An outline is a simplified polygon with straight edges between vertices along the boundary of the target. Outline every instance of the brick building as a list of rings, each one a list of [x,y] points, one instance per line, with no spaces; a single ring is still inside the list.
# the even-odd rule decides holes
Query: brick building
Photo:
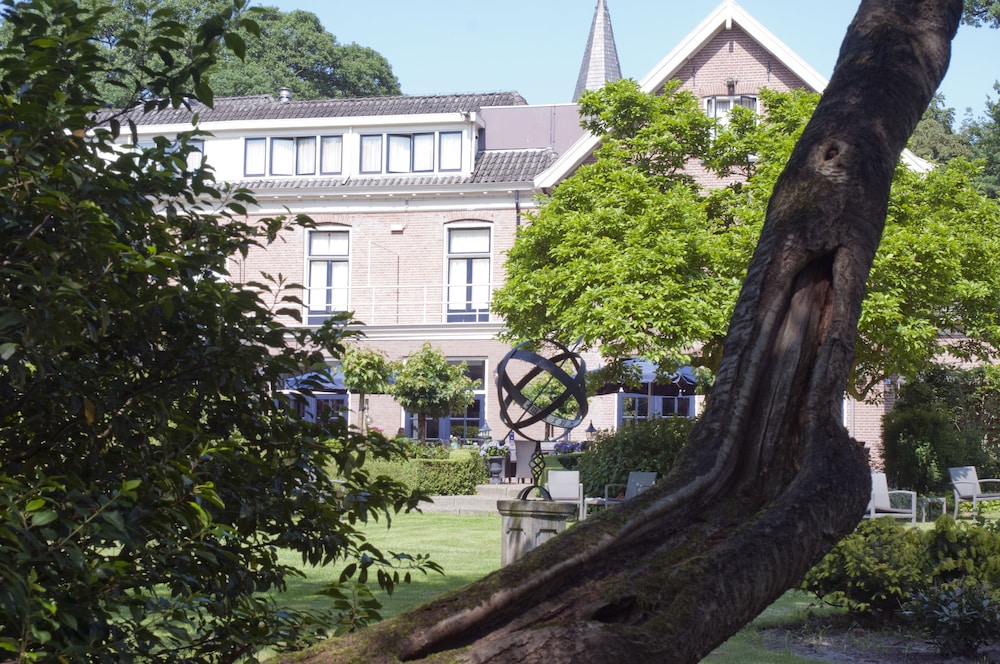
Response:
[[[302,322],[316,326],[332,312],[350,310],[364,325],[364,343],[398,360],[429,341],[454,361],[465,361],[482,386],[467,413],[430,424],[429,436],[444,438],[457,431],[489,425],[495,436],[502,432],[492,372],[509,347],[496,339],[504,324],[490,310],[491,293],[504,279],[504,257],[537,194],[549,192],[591,156],[599,140],[580,129],[575,103],[531,106],[515,92],[389,98],[294,100],[285,89],[279,95],[218,99],[213,108],[199,108],[200,128],[210,133],[202,152],[219,179],[252,188],[259,202],[251,218],[288,213],[310,215],[317,226],[284,234],[279,241],[231,262],[230,278],[241,283],[259,280],[261,273],[279,274],[302,287]],[[763,112],[756,97],[760,88],[823,90],[827,81],[732,0],[725,0],[639,82],[643,90],[656,93],[672,78],[701,99],[706,112],[724,121],[729,109],[738,104]],[[621,77],[607,3],[598,0],[574,99],[583,91]],[[855,437],[879,448],[882,407],[845,401],[845,424]],[[190,129],[191,113],[185,110],[169,110],[137,117],[140,142]],[[413,432],[413,420],[387,395],[369,396],[371,422],[388,433]],[[587,421],[600,430],[622,423],[627,394],[595,398]],[[356,398],[332,385],[326,406],[347,406],[352,419],[359,408]],[[647,403],[646,416],[661,410]]]

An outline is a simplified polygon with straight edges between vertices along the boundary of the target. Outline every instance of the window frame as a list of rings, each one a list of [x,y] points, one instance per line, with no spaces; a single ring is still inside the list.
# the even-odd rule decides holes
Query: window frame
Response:
[[[359,144],[359,172],[363,174],[381,174],[384,170],[384,161],[385,157],[384,150],[385,140],[383,134],[361,134]],[[377,156],[378,162],[377,167],[373,165],[366,169],[366,156]],[[377,149],[371,149],[366,154],[366,143],[377,143]]]
[[[453,172],[461,170],[463,158],[462,151],[463,135],[463,131],[442,131],[438,133],[438,170],[442,172]],[[445,150],[445,139],[453,136],[458,138],[458,145],[454,148],[455,154],[451,156],[451,150]],[[448,164],[452,164],[452,159],[456,160],[454,167],[445,164],[448,159]]]
[[[267,175],[268,163],[268,149],[266,137],[248,137],[244,139],[244,177],[263,177]],[[251,146],[261,145],[259,158],[260,160],[260,170],[250,170],[251,160]]]
[[[489,226],[460,226],[446,228],[445,261],[445,271],[446,277],[445,294],[446,321],[450,323],[459,322],[490,322],[490,302],[492,293],[493,247],[493,228]],[[486,234],[487,249],[465,251],[453,248],[454,233],[463,231],[468,232],[482,232]],[[486,283],[480,283],[475,280],[478,262],[485,261]],[[465,273],[463,280],[453,280],[453,268],[460,268],[464,262]],[[456,289],[464,290],[464,298],[458,299],[452,297],[457,294]]]
[[[323,135],[319,137],[318,170],[321,175],[339,175],[343,173],[343,158],[344,136],[339,135]],[[326,154],[328,143],[332,141],[338,145],[337,165],[336,170],[327,170],[323,167],[327,164]]]
[[[306,289],[304,303],[307,325],[320,325],[332,315],[346,311],[350,309],[351,265],[351,248],[352,240],[350,230],[345,228],[328,227],[309,230],[306,237],[305,275]],[[325,253],[313,250],[313,239],[320,235],[329,235],[344,236],[345,248],[344,253]],[[324,285],[316,285],[314,278],[316,268],[325,266],[325,275]],[[344,285],[337,284],[338,272],[343,277]],[[321,297],[316,296],[321,292],[326,294]],[[338,291],[343,291],[342,296],[338,297]]]

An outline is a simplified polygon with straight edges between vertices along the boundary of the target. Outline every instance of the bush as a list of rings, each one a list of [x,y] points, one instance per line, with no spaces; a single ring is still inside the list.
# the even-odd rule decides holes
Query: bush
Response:
[[[845,608],[859,617],[868,616],[887,621],[900,609],[936,641],[944,653],[982,644],[981,633],[991,633],[975,621],[978,614],[992,631],[1000,611],[994,589],[1000,587],[1000,530],[994,525],[957,523],[947,514],[937,520],[932,530],[924,532],[907,527],[892,519],[884,518],[863,521],[853,533],[839,542],[802,580],[799,588],[814,594],[824,602]]]
[[[473,495],[477,484],[485,483],[488,479],[486,467],[480,456],[475,451],[459,450],[450,452],[447,458],[421,458],[407,459],[401,458],[390,461],[371,460],[366,462],[365,469],[375,476],[387,476],[405,485],[411,490],[417,489],[429,495]]]
[[[886,415],[883,423],[885,469],[894,484],[910,488],[922,494],[939,492],[948,487],[949,478],[946,472],[949,467],[967,465],[976,461],[970,461],[970,446],[964,435],[955,429],[948,413],[942,411],[913,408],[897,408]]]
[[[907,528],[890,517],[863,521],[853,533],[842,540],[815,566],[809,571],[800,583],[800,589],[814,594],[825,603],[845,608],[854,614],[885,616],[899,610],[916,590],[925,586],[928,581],[922,569],[923,555],[919,531]]]
[[[639,422],[634,425],[623,427],[612,433],[599,435],[591,445],[589,451],[579,455],[577,467],[580,471],[586,495],[603,495],[605,484],[625,484],[630,471],[656,471],[661,478],[670,470],[678,453],[685,443],[694,423],[692,419],[680,417],[668,417]]]
[[[958,580],[937,585],[930,589],[917,592],[907,606],[906,614],[921,631],[925,633],[936,646],[940,654],[947,657],[958,656],[967,657],[975,655],[979,648],[993,638],[1000,625],[1000,595],[987,585],[965,580]]]

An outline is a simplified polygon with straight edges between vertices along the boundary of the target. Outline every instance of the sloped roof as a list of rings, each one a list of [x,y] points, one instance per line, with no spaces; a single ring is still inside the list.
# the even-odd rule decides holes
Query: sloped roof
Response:
[[[711,13],[669,53],[638,82],[642,91],[649,93],[657,91],[672,78],[676,76],[681,67],[721,31],[732,29],[734,24],[738,25],[745,33],[773,55],[816,92],[822,92],[828,81],[749,14],[733,0],[724,1]],[[551,188],[578,168],[600,144],[600,138],[588,133],[565,152],[554,165],[536,178],[536,186],[543,189]]]
[[[168,109],[146,113],[139,109],[131,111],[127,116],[140,125],[189,123],[194,112],[198,112],[201,123],[212,122],[347,117],[359,117],[470,112],[478,112],[482,107],[527,105],[525,99],[517,92],[483,93],[413,96],[396,96],[353,98],[281,101],[269,95],[217,98],[212,108],[195,103],[191,108]]]
[[[237,185],[261,192],[300,191],[314,189],[377,188],[381,189],[484,184],[495,183],[531,183],[536,175],[556,161],[556,153],[549,148],[537,149],[490,151],[482,152],[477,158],[476,166],[471,176],[440,174],[407,174],[386,177],[382,176],[298,178],[263,178],[239,181]]]
[[[574,102],[578,101],[584,91],[599,89],[609,82],[618,81],[621,77],[621,70],[608,7],[605,0],[598,0],[573,97]]]

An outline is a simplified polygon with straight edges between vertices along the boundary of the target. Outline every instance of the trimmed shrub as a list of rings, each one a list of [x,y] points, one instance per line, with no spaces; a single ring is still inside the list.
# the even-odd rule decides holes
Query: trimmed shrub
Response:
[[[476,485],[488,482],[488,474],[485,463],[476,451],[458,450],[451,451],[447,458],[436,458],[402,459],[387,461],[373,459],[366,461],[365,468],[373,476],[385,475],[404,484],[411,489],[417,489],[429,495],[474,495]]]
[[[661,479],[670,470],[678,453],[685,443],[694,423],[693,419],[681,417],[666,417],[638,422],[633,425],[622,427],[612,433],[599,434],[587,452],[580,454],[576,467],[580,472],[586,495],[594,496],[603,495],[605,484],[625,484],[629,471],[655,471]]]

